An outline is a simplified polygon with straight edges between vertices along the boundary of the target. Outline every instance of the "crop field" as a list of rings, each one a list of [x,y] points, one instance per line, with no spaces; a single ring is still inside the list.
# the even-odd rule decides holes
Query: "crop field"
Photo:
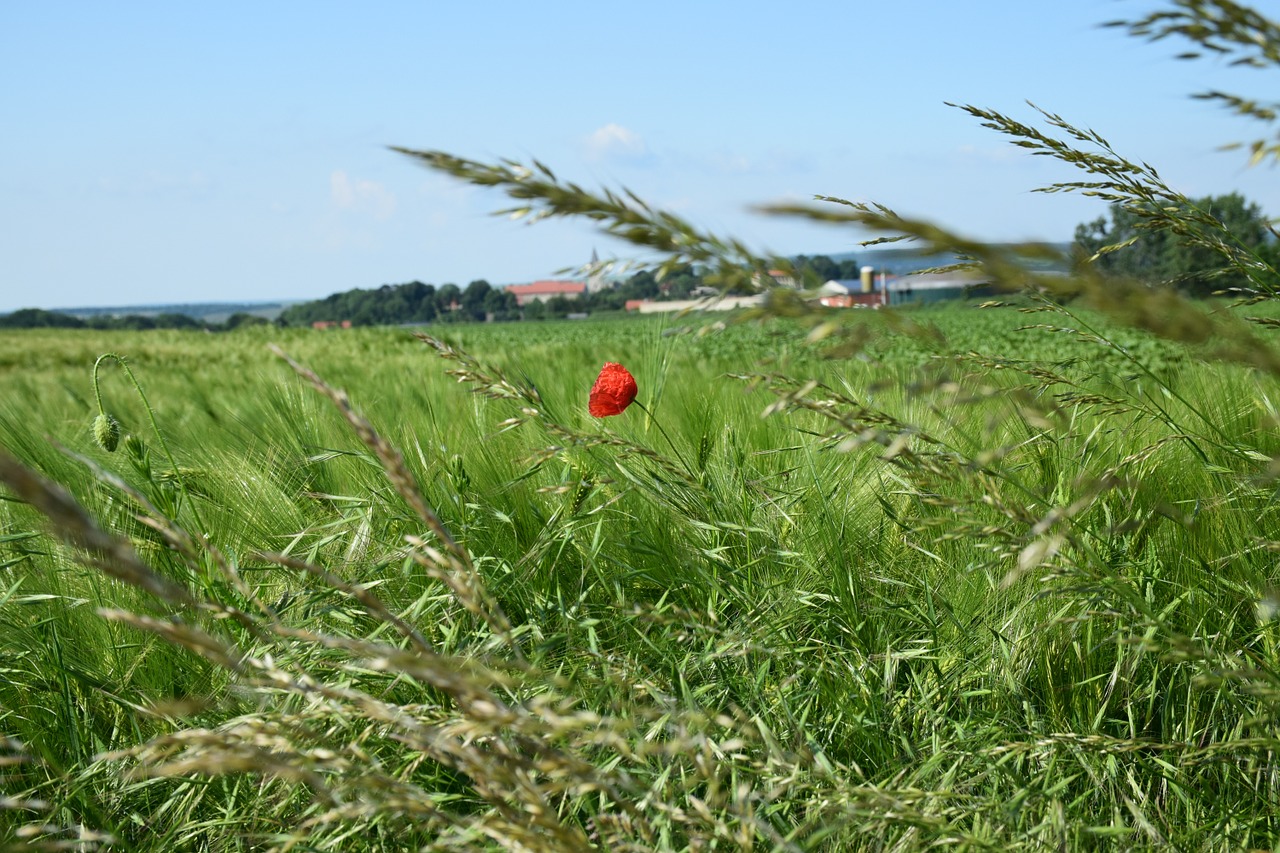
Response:
[[[776,319],[723,324],[717,316],[324,331],[248,327],[230,333],[12,331],[0,336],[0,841],[14,849],[210,850],[596,850],[1233,849],[1280,848],[1280,382],[1267,344],[1178,330],[1179,344],[1078,311],[955,306],[894,312],[845,312],[831,329]],[[638,383],[637,404],[608,419],[588,415],[587,394],[605,361],[625,364]]]

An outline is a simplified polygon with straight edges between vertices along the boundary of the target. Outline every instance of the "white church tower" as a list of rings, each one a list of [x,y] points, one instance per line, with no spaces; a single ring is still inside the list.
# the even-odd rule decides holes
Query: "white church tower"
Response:
[[[604,271],[600,263],[596,249],[593,247],[585,289],[588,294],[597,293],[609,287],[609,283],[605,280]]]

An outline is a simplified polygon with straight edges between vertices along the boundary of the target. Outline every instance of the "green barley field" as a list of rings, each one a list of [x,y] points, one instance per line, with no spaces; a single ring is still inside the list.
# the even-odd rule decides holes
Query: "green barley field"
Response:
[[[724,317],[434,327],[329,331],[252,328],[229,333],[6,332],[0,342],[0,842],[15,850],[555,850],[1280,849],[1280,382],[1266,353],[1221,360],[1216,337],[1190,348],[1078,312],[966,306],[846,315],[830,337],[784,320],[719,323]],[[624,363],[638,380],[640,405],[605,420],[587,415],[587,393],[604,361]],[[95,443],[94,361],[107,352],[97,374],[102,410],[120,425],[114,453]]]

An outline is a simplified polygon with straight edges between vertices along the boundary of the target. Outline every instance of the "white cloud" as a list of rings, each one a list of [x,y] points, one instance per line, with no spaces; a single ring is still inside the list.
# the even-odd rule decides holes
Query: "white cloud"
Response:
[[[352,180],[344,170],[334,170],[330,176],[330,195],[332,204],[340,211],[349,211],[369,215],[380,221],[388,219],[394,214],[397,206],[396,196],[379,182],[368,180]]]
[[[643,139],[638,133],[616,123],[609,123],[597,129],[586,138],[586,147],[588,156],[596,160],[611,159],[639,162],[649,158],[649,151]]]

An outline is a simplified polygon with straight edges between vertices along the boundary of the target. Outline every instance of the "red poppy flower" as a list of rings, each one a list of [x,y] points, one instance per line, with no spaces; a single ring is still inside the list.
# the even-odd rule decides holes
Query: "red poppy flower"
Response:
[[[590,392],[588,409],[592,417],[603,417],[621,414],[634,400],[638,391],[635,379],[625,367],[620,364],[610,362],[605,363]]]

